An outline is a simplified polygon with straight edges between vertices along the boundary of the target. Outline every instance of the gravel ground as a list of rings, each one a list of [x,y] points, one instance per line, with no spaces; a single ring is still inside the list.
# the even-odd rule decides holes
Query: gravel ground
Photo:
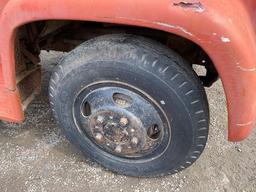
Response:
[[[6,123],[2,122],[0,126],[0,188],[2,192],[9,191],[7,192],[25,191],[29,192],[40,191],[53,191],[58,192],[73,191],[77,192],[84,191],[110,192],[114,191],[153,192],[168,192],[172,191],[197,192],[242,191],[251,192],[256,191],[256,131],[246,140],[240,143],[230,143],[226,141],[227,133],[227,116],[225,106],[225,100],[222,88],[221,83],[217,82],[214,86],[207,91],[211,113],[210,136],[208,144],[202,156],[194,165],[182,172],[175,175],[166,177],[149,179],[132,178],[114,174],[104,169],[79,153],[62,135],[54,120],[48,103],[47,88],[51,72],[62,54],[53,52],[53,53],[42,53],[43,75],[43,81],[42,94],[38,96],[28,108],[26,112],[26,121],[20,125]]]

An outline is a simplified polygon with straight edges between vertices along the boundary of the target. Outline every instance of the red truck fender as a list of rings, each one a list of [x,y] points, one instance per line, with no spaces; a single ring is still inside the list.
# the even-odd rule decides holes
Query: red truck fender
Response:
[[[71,20],[94,21],[132,25],[152,28],[161,30],[187,38],[202,47],[212,60],[221,78],[225,92],[227,100],[229,130],[228,137],[230,141],[239,141],[247,137],[251,131],[255,122],[256,112],[256,63],[254,58],[256,51],[255,28],[253,25],[253,8],[256,9],[256,2],[249,0],[245,1],[241,0],[215,2],[210,0],[203,0],[199,1],[193,0],[184,1],[174,0],[153,1],[143,0],[124,1],[118,0],[103,1],[91,0],[84,1],[62,0],[63,1],[51,0],[38,1],[32,0],[9,0],[2,9],[0,21],[0,54],[1,58],[0,67],[0,115],[1,119],[19,122],[23,120],[23,112],[19,101],[19,97],[16,87],[15,71],[14,44],[15,30],[20,26],[24,24],[39,20]]]

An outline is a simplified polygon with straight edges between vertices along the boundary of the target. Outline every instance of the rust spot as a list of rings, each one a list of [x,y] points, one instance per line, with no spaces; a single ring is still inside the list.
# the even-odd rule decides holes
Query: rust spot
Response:
[[[176,6],[186,9],[192,9],[196,12],[199,12],[200,13],[204,11],[204,8],[202,4],[200,4],[202,3],[198,1],[198,2],[193,1],[191,2],[185,1],[181,1],[179,2],[173,2],[173,5]]]

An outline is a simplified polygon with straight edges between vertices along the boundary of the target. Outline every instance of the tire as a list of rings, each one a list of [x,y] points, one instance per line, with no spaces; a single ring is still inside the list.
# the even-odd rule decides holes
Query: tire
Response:
[[[151,177],[177,173],[192,165],[199,157],[203,151],[207,141],[209,126],[209,112],[207,98],[202,84],[190,66],[176,53],[155,41],[132,35],[121,35],[106,35],[87,41],[71,52],[64,58],[60,62],[52,76],[49,87],[50,103],[56,119],[67,138],[86,155],[111,171],[130,176]],[[136,128],[136,134],[146,142],[150,142],[151,147],[138,145],[130,147],[130,140],[125,143],[126,151],[121,153],[118,147],[112,149],[112,136],[107,147],[105,142],[109,142],[109,138],[105,138],[105,127],[109,121],[99,126],[104,127],[96,130],[103,130],[104,143],[101,136],[97,137],[93,135],[96,128],[95,118],[89,116],[94,114],[89,104],[89,114],[84,115],[85,99],[98,103],[94,108],[107,109],[120,110],[126,113],[125,109],[112,104],[105,91],[112,94],[115,88],[124,92],[130,97],[124,101],[125,105],[130,98],[135,107],[128,112],[134,111],[134,118],[143,123],[140,128]],[[152,121],[160,122],[160,127],[156,131],[158,135],[157,142],[150,138],[146,138],[144,125]],[[118,137],[109,126],[113,137]],[[88,116],[84,121],[82,116]],[[148,137],[152,136],[147,131]],[[113,126],[117,125],[111,121]],[[128,150],[129,146],[133,151]],[[107,101],[103,101],[106,96]],[[97,139],[101,139],[100,144]]]

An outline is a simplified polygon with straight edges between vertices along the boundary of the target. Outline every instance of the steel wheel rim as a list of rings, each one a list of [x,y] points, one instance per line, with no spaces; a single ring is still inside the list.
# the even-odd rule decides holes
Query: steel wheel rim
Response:
[[[96,82],[85,87],[78,93],[74,101],[73,111],[73,115],[76,126],[79,131],[84,137],[89,139],[89,142],[107,154],[112,156],[130,160],[145,160],[157,158],[161,156],[170,144],[171,134],[170,124],[164,112],[158,103],[148,95],[136,87],[124,83],[112,81],[105,81],[103,82]],[[149,130],[151,128],[158,133],[150,135]],[[85,110],[86,103],[89,103],[89,112]],[[147,111],[147,115],[140,115],[142,110]]]

